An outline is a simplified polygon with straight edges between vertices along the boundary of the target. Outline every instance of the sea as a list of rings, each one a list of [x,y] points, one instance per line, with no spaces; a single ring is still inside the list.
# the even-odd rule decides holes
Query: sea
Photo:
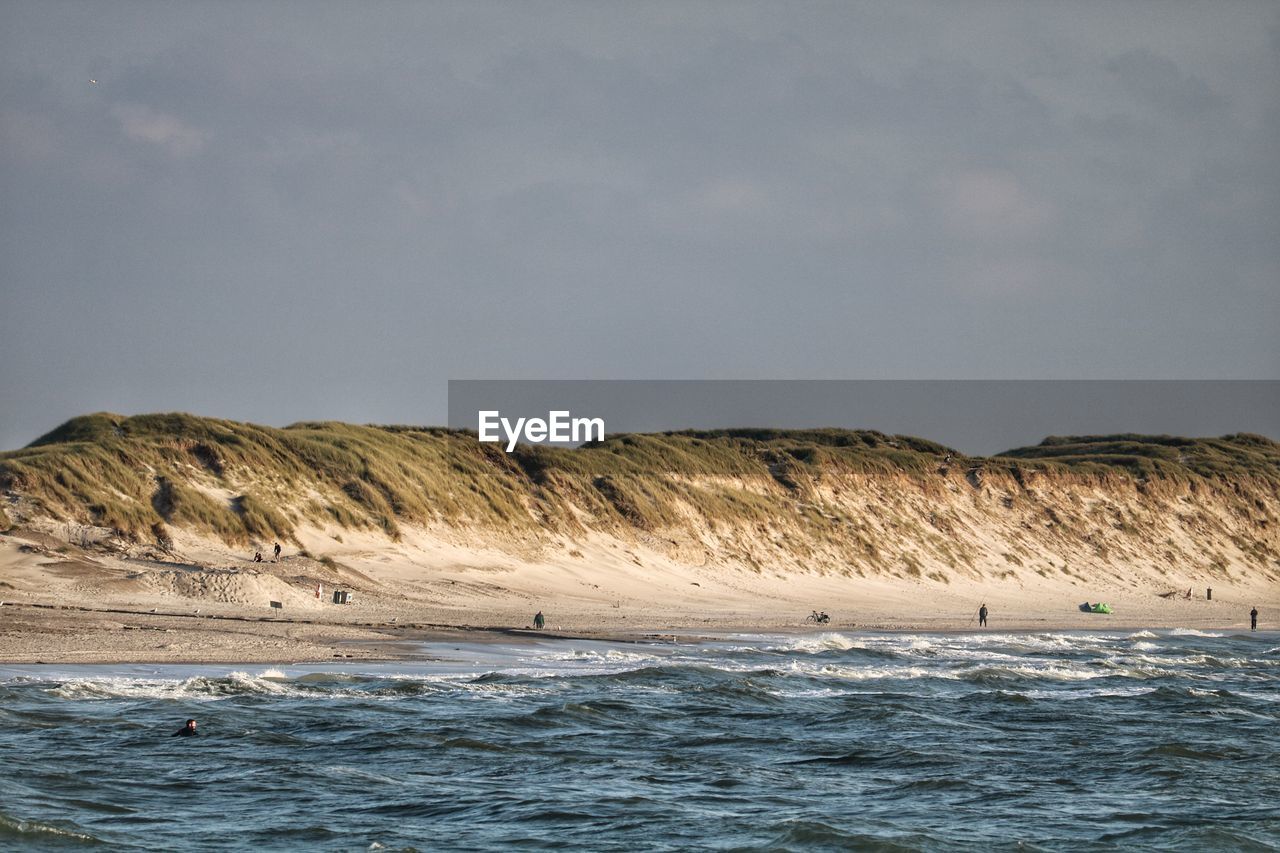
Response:
[[[646,644],[556,640],[425,645],[423,661],[263,666],[0,666],[0,849],[221,851],[502,850],[946,850],[1280,850],[1280,634],[1162,630],[1030,633],[842,633],[728,636]],[[197,720],[197,738],[172,737],[188,716]]]

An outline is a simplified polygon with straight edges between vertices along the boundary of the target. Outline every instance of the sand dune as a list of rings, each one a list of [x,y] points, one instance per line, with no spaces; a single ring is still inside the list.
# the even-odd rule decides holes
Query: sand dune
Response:
[[[30,449],[0,456],[10,532],[0,537],[0,594],[7,641],[0,658],[237,659],[261,653],[281,659],[403,652],[388,645],[422,630],[523,628],[540,609],[552,630],[588,634],[804,630],[811,609],[830,613],[830,629],[965,629],[983,601],[1001,628],[1241,627],[1251,607],[1280,611],[1280,446],[1253,435],[1208,440],[1129,436],[1059,440],[988,459],[963,458],[920,439],[831,431],[621,436],[587,449],[504,453],[481,448],[466,434],[325,424],[278,430],[179,416],[125,419],[97,416],[73,421]],[[108,629],[121,615],[164,620],[167,631],[199,632],[200,642],[156,642],[138,629]],[[58,645],[42,635],[39,611],[71,630],[76,612],[92,634]],[[257,645],[249,625],[261,623],[260,637],[295,634],[295,646]],[[280,563],[251,561],[275,541],[286,547]],[[1079,612],[1084,601],[1111,603],[1110,618]],[[336,586],[354,593],[354,604],[335,605],[328,596]]]

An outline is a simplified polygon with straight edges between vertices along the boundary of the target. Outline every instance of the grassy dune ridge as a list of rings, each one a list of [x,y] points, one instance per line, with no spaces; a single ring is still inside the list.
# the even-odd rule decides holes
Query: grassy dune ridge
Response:
[[[446,429],[308,422],[280,429],[182,414],[123,416],[103,413],[74,418],[21,450],[0,453],[0,491],[8,500],[0,525],[53,519],[110,528],[126,541],[167,546],[175,528],[233,545],[294,539],[299,530],[364,530],[397,541],[407,528],[449,529],[527,543],[602,534],[634,540],[688,562],[729,559],[747,567],[777,566],[820,571],[837,564],[847,572],[885,572],[944,580],[958,574],[1067,573],[1082,562],[1186,562],[1211,572],[1256,571],[1280,577],[1280,443],[1248,434],[1199,439],[1132,435],[1058,437],[986,458],[964,456],[932,441],[871,431],[749,429],[617,435],[577,449],[523,446],[511,454],[468,433]]]

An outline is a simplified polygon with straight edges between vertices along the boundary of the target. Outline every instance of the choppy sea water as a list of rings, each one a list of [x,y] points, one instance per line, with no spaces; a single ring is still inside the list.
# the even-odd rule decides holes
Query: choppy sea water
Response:
[[[0,848],[146,850],[736,849],[811,850],[1099,849],[1276,850],[1280,839],[1280,635],[1173,632],[1110,633],[745,636],[692,645],[633,645],[579,642],[429,646],[436,662],[262,667],[0,667]],[[198,719],[200,738],[169,737],[188,716]]]

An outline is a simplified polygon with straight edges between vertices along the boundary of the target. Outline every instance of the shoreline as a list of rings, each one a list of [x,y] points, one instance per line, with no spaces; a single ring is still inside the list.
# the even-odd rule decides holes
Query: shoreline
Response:
[[[434,660],[426,645],[561,642],[600,642],[618,644],[697,644],[759,634],[818,635],[827,633],[890,634],[926,633],[950,635],[1126,632],[1191,630],[1251,634],[1247,621],[1223,620],[1207,613],[1197,618],[1170,620],[1052,619],[1043,615],[997,621],[984,630],[947,615],[923,619],[897,619],[881,614],[864,622],[838,621],[822,625],[766,620],[727,620],[696,626],[680,619],[615,628],[562,628],[542,631],[516,626],[408,622],[404,623],[331,621],[216,614],[158,613],[122,608],[6,601],[0,609],[5,650],[0,651],[0,666],[209,665],[363,663]],[[72,630],[77,648],[41,641]],[[242,626],[260,629],[249,634],[232,628]],[[1265,628],[1256,633],[1267,635],[1276,632]]]

